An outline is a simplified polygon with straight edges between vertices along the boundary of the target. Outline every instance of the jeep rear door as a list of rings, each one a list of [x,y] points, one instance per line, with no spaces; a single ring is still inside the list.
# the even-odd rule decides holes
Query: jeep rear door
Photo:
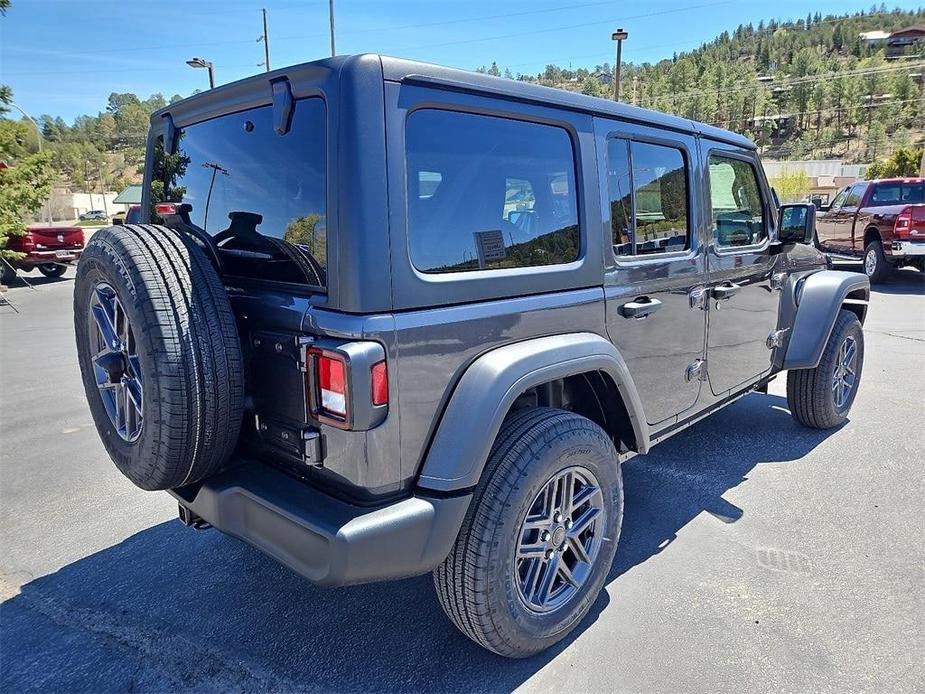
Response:
[[[706,211],[710,237],[707,258],[709,280],[707,366],[708,378],[713,396],[723,397],[770,371],[772,352],[768,346],[769,336],[777,327],[781,277],[774,277],[776,259],[785,257],[771,252],[770,233],[772,223],[771,196],[755,153],[720,143],[702,141],[702,147],[706,168]]]
[[[694,193],[699,172],[696,142],[691,135],[599,118],[595,122],[605,221],[605,287],[607,331],[627,364],[643,404],[648,423],[670,425],[676,417],[696,405],[701,386],[699,376],[704,354],[705,314],[695,301],[705,282],[705,265],[698,223],[700,202]]]

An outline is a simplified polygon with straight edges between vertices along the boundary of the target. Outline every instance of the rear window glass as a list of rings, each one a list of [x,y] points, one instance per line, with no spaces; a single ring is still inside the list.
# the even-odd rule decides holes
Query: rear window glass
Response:
[[[919,204],[925,202],[925,183],[915,182],[893,182],[874,185],[869,204],[873,206],[881,206],[905,204]]]
[[[322,286],[326,284],[325,111],[321,98],[297,100],[288,133],[280,136],[274,129],[272,106],[261,107],[195,124],[179,131],[175,155],[166,155],[162,142],[155,149],[151,196],[154,203],[163,201],[189,204],[189,220],[215,240],[227,274],[257,279]]]
[[[579,254],[579,239],[574,152],[568,131],[558,127],[480,115],[430,109],[412,112],[407,122],[406,139],[408,176],[408,225],[412,263],[421,272],[440,273],[553,265],[575,261]]]

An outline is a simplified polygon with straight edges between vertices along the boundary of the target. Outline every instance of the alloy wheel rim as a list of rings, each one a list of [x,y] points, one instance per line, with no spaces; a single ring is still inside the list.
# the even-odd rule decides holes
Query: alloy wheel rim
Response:
[[[865,257],[865,271],[868,276],[873,275],[876,269],[877,262],[877,258],[875,250],[872,247],[867,253]]]
[[[834,369],[832,390],[834,402],[837,409],[842,409],[848,401],[857,379],[857,343],[855,339],[849,336],[842,343],[839,348]]]
[[[115,291],[108,283],[100,282],[93,289],[89,306],[90,345],[93,354],[91,358],[95,381],[107,414],[117,433],[125,442],[133,442],[140,436],[143,425],[143,384],[134,330],[126,312]]]
[[[602,543],[605,515],[603,495],[595,476],[586,467],[574,466],[558,472],[545,484],[532,501],[520,525],[514,557],[515,579],[520,600],[531,611],[545,613],[561,608],[575,596],[588,580]]]

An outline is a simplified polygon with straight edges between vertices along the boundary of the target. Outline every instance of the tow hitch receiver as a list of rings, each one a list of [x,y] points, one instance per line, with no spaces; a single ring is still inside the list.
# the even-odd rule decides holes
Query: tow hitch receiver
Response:
[[[191,527],[197,530],[204,530],[209,529],[213,526],[202,518],[181,504],[178,504],[179,518],[184,525]]]

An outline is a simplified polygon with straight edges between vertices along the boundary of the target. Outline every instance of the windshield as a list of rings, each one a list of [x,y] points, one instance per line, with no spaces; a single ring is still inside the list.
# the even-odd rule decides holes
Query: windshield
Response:
[[[255,279],[326,286],[325,121],[324,103],[319,97],[296,101],[289,131],[281,136],[274,129],[272,106],[261,107],[202,122],[178,131],[176,153],[167,156],[162,145],[156,147],[151,191],[153,203],[163,201],[189,204],[190,221],[213,238],[220,253],[226,274]]]

